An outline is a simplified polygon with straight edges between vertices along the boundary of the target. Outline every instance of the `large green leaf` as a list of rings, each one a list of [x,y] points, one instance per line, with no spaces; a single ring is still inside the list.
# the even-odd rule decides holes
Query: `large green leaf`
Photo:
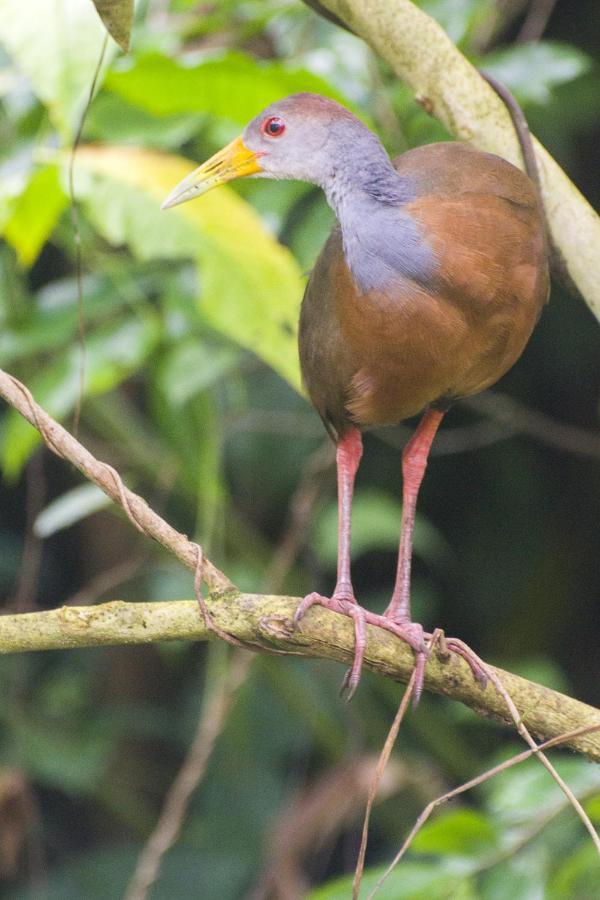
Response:
[[[126,101],[117,94],[102,92],[94,101],[87,114],[85,125],[84,134],[89,141],[99,141],[105,143],[127,144],[163,150],[175,150],[195,136],[198,131],[198,116],[194,114],[163,116],[158,123],[155,115]]]
[[[386,880],[377,893],[378,900],[474,900],[477,896],[469,874],[438,863],[417,863],[403,861]],[[353,876],[339,879],[308,894],[308,900],[348,900],[352,895]],[[384,870],[380,869],[365,872],[362,882],[361,897],[366,896],[375,885]]]
[[[85,394],[98,395],[111,390],[139,367],[159,340],[159,324],[156,317],[147,313],[143,317],[133,318],[98,330],[86,338],[85,361],[86,385]],[[49,412],[56,417],[62,418],[73,409],[79,393],[80,351],[76,344],[68,353],[46,368],[40,376],[29,380],[29,386],[35,399]],[[8,478],[17,475],[28,456],[39,440],[39,434],[24,418],[14,411],[9,411],[5,423],[1,457],[3,471]]]
[[[449,811],[427,823],[415,837],[412,848],[414,852],[433,854],[475,856],[485,850],[492,850],[497,842],[497,834],[490,820],[474,810],[466,808]]]
[[[230,52],[219,57],[208,58],[196,65],[186,66],[162,55],[154,54],[141,57],[128,69],[107,74],[105,87],[132,103],[157,115],[167,115],[191,112],[206,112],[221,116],[243,125],[266,106],[288,94],[303,91],[320,93],[344,103],[349,102],[325,80],[304,69],[292,69],[279,62],[259,62],[240,52]]]
[[[42,247],[52,232],[61,213],[67,204],[68,200],[60,184],[59,171],[56,165],[51,164],[36,170],[25,189],[13,203],[10,214],[4,225],[4,237],[15,249],[20,262],[25,266],[31,266],[36,259]]]
[[[535,760],[529,760],[486,783],[482,789],[488,799],[488,806],[495,821],[508,826],[517,825],[549,814],[568,805],[559,787]],[[554,762],[559,773],[576,795],[596,789],[600,792],[600,769],[581,759],[562,758]]]
[[[20,0],[3,0],[0,4],[0,40],[15,63],[28,77],[34,92],[48,107],[53,122],[67,141],[73,132],[77,118],[86,100],[104,40],[104,29],[89,0],[29,0],[25,3]]]
[[[299,267],[291,253],[268,234],[254,210],[226,186],[212,192],[195,202],[164,212],[158,206],[171,187],[191,171],[193,164],[177,157],[134,148],[114,147],[83,147],[79,155],[77,192],[91,221],[103,236],[114,245],[128,244],[140,258],[194,258],[200,261],[201,290],[198,305],[202,318],[213,327],[260,357],[299,390],[300,382],[295,333],[303,285]]]

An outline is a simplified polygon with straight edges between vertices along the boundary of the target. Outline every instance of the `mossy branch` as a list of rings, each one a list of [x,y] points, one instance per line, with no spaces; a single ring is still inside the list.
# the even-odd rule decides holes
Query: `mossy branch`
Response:
[[[259,650],[283,652],[350,662],[354,651],[354,628],[347,618],[316,607],[309,611],[300,629],[290,629],[290,621],[299,599],[241,593],[212,563],[202,557],[201,549],[156,514],[142,498],[127,489],[115,469],[96,458],[36,403],[28,389],[14,377],[0,370],[0,395],[37,428],[50,450],[76,467],[124,509],[129,519],[140,531],[159,542],[195,573],[198,584],[201,570],[211,591],[209,606],[213,629],[209,628],[195,600],[154,603],[112,602],[93,607],[63,607],[57,610],[0,617],[0,654],[114,644],[136,644],[164,640],[205,640],[215,637],[215,629],[231,640]],[[529,731],[542,738],[548,739],[583,726],[600,726],[600,711],[573,699],[509,673],[496,670]],[[424,687],[465,703],[480,715],[515,723],[503,697],[491,683],[484,689],[474,681],[470,666],[454,653],[447,659],[436,650],[428,662]],[[415,660],[409,647],[385,631],[369,627],[366,666],[384,676],[407,682],[412,672]],[[600,731],[572,739],[566,744],[600,762]]]
[[[508,113],[502,101],[457,48],[436,21],[408,0],[319,0],[308,4],[326,10],[369,44],[414,91],[418,102],[441,121],[452,134],[484,151],[495,153],[522,166],[519,144]],[[534,139],[542,184],[543,199],[553,246],[559,258],[559,265],[578,289],[593,312],[600,320],[600,219],[586,200],[546,150]]]
[[[109,645],[142,644],[165,640],[208,640],[214,637],[202,620],[196,601],[185,601],[128,603],[116,601],[92,607],[64,607],[50,611],[0,617],[0,653]],[[298,630],[290,629],[290,622],[299,598],[246,594],[232,589],[212,594],[209,600],[211,615],[220,629],[240,640],[268,651],[275,650],[350,663],[353,657],[354,635],[352,623],[346,618],[320,608],[312,608]],[[551,738],[583,726],[600,726],[600,710],[503,670],[488,667],[497,673],[517,707],[528,730],[542,739]],[[425,689],[464,703],[479,715],[514,724],[504,700],[491,683],[484,689],[474,681],[469,665],[454,653],[447,660],[435,650],[427,665]],[[414,656],[409,647],[387,632],[369,626],[365,664],[372,672],[399,681],[408,682],[414,666]],[[566,745],[600,762],[600,731],[574,738]]]

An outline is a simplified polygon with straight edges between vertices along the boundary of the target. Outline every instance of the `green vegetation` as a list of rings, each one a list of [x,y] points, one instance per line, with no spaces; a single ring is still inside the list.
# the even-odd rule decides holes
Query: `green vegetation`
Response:
[[[302,593],[331,588],[335,571],[335,484],[322,425],[300,392],[295,333],[304,279],[333,221],[322,194],[306,184],[249,180],[165,213],[159,203],[178,180],[234,136],[265,104],[293,91],[314,90],[344,102],[378,131],[391,153],[448,136],[361,42],[295,0],[230,0],[198,5],[188,0],[139,2],[128,55],[110,41],[74,165],[76,216],[81,238],[85,383],[79,437],[180,530],[200,540],[212,559],[244,590]],[[416,538],[414,612],[427,626],[441,625],[493,662],[598,705],[598,640],[600,443],[588,439],[599,421],[598,325],[585,305],[558,286],[524,357],[490,397],[451,412],[425,483]],[[0,662],[0,851],[1,897],[69,899],[121,897],[204,710],[228,668],[229,647],[176,644],[5,657]],[[298,794],[317,782],[335,784],[345,764],[379,751],[399,700],[400,687],[367,675],[350,707],[338,701],[339,666],[267,656],[256,658],[233,704],[176,846],[168,853],[151,897],[232,900],[248,895],[275,863],[317,900],[348,897],[365,798],[357,787],[326,798],[316,820],[277,845],[276,837],[298,810]],[[0,28],[0,364],[25,382],[41,404],[70,428],[80,392],[81,357],[76,245],[69,191],[70,153],[103,44],[105,30],[90,2],[1,0]],[[50,608],[76,601],[192,598],[193,579],[179,564],[139,535],[67,466],[40,449],[37,433],[14,412],[3,410],[0,426],[0,583],[10,612]],[[435,814],[378,896],[382,898],[592,898],[600,882],[598,858],[578,819],[545,771],[532,759]],[[473,0],[421,0],[469,57],[507,83],[522,103],[532,129],[597,207],[600,201],[597,171],[600,71],[592,56],[600,35],[600,10],[594,0],[558,5],[540,42],[516,43],[528,4]],[[522,748],[515,736],[440,698],[427,697],[403,724],[384,800],[374,810],[364,886],[378,879],[427,801]],[[365,605],[382,610],[390,593],[399,516],[401,427],[369,435],[357,492],[354,547],[357,592]],[[600,778],[597,767],[554,751],[562,774],[600,825]],[[528,430],[519,403],[545,414]],[[572,428],[567,449],[554,419]],[[126,16],[116,37],[126,44]]]

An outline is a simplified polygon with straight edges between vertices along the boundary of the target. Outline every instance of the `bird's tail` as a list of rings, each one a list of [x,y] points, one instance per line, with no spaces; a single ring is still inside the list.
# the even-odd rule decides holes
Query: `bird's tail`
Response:
[[[512,121],[520,146],[526,172],[535,187],[544,224],[544,236],[547,252],[550,253],[551,246],[548,222],[543,197],[540,171],[532,138],[526,118],[518,102],[508,88],[489,73],[479,70],[480,74],[489,84],[506,106]],[[556,249],[552,248],[552,260],[558,273],[568,279],[566,268],[557,257]]]

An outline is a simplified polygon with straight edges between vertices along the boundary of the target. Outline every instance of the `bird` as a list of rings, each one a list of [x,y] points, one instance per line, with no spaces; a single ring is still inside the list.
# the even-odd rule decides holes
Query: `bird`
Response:
[[[336,447],[338,498],[338,544],[337,581],[330,597],[312,591],[298,604],[294,625],[316,604],[352,618],[355,635],[354,660],[343,681],[342,690],[349,698],[358,686],[364,657],[368,624],[385,628],[412,646],[415,656],[414,702],[421,694],[431,637],[412,619],[410,593],[413,532],[417,499],[434,437],[448,409],[458,400],[484,391],[506,373],[522,354],[549,293],[548,252],[540,185],[509,161],[454,140],[416,147],[391,160],[377,135],[344,106],[319,94],[297,93],[272,103],[249,122],[242,134],[178,184],[164,201],[163,209],[186,202],[221,184],[243,176],[301,180],[320,186],[337,220],[310,274],[302,302],[299,326],[299,356],[305,389]],[[396,577],[389,604],[382,615],[361,607],[354,593],[350,568],[352,495],[362,452],[362,432],[375,426],[391,425],[420,414],[420,421],[402,453],[403,499]],[[464,643],[448,639],[448,648],[467,659],[476,678],[485,685],[485,671]],[[521,143],[531,159],[531,146],[504,91]]]

